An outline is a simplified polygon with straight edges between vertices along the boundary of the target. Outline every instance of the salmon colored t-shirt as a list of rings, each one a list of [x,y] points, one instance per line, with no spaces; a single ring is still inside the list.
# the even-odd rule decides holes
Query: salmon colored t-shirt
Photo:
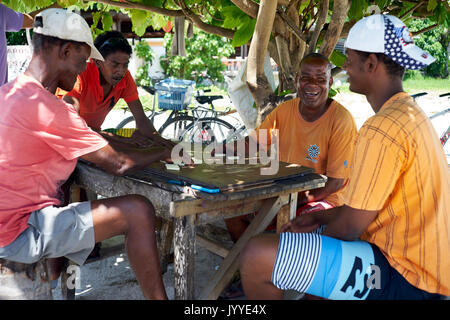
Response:
[[[296,98],[282,103],[267,116],[263,122],[256,130],[257,135],[261,129],[267,129],[268,143],[271,144],[269,129],[279,129],[279,161],[298,164],[313,168],[316,173],[339,179],[347,179],[349,175],[357,130],[354,120],[349,111],[337,102],[333,100],[328,109],[320,118],[313,122],[309,122],[303,119],[298,108],[300,99]],[[343,188],[337,192],[328,196],[324,199],[335,206],[343,205]],[[260,144],[264,145],[261,140]]]
[[[100,84],[100,79],[99,70],[93,61],[88,63],[85,71],[79,75],[73,89],[69,93],[63,90],[58,88],[56,95],[60,97],[68,95],[78,99],[80,103],[80,115],[90,127],[99,130],[109,112],[110,112],[119,99],[123,98],[128,103],[139,99],[136,83],[128,70],[122,80],[113,88],[106,98],[103,95],[103,89]]]
[[[450,295],[450,179],[445,155],[434,128],[426,115],[407,93],[402,92],[391,97],[374,116],[367,120],[360,130],[355,151],[354,165],[346,192],[344,203],[353,208],[367,210],[378,211],[378,215],[360,238],[374,244],[382,251],[391,265],[412,285],[428,292]]]
[[[73,107],[44,89],[41,83],[30,77],[21,74],[16,80],[0,87],[0,229],[0,247],[6,246],[15,240],[20,233],[27,228],[27,222],[31,212],[52,205],[59,205],[61,197],[60,187],[68,178],[76,166],[77,158],[85,154],[96,151],[107,145],[107,141],[89,128]]]

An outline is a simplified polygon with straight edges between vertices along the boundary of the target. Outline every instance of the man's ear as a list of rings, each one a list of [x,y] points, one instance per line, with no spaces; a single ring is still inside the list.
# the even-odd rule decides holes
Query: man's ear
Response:
[[[70,57],[71,53],[71,48],[73,45],[73,44],[69,42],[65,42],[59,49],[59,57],[64,60],[68,59]]]
[[[101,60],[93,59],[91,60],[94,62],[98,69],[99,68],[100,68],[102,64],[102,61]]]

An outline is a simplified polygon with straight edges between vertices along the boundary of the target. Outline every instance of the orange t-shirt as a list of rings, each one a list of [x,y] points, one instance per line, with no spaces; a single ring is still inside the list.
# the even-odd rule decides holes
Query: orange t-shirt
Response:
[[[354,119],[346,109],[336,101],[332,102],[327,110],[320,118],[313,122],[305,121],[300,113],[298,106],[300,99],[296,98],[282,103],[270,113],[256,130],[257,136],[259,136],[259,130],[264,129],[268,130],[267,135],[267,144],[271,143],[269,129],[279,129],[279,161],[298,164],[308,167],[314,168],[314,172],[335,178],[348,179],[357,131]],[[335,206],[343,205],[343,191],[345,187],[337,192],[328,196],[324,199]],[[265,145],[261,140],[260,144]]]
[[[0,87],[0,104],[1,108],[0,121],[0,247],[8,246],[24,230],[28,227],[27,222],[31,212],[52,205],[59,205],[62,194],[59,188],[68,178],[76,166],[78,157],[100,149],[107,145],[107,141],[87,126],[85,122],[78,114],[72,105],[65,103],[43,88],[42,84],[33,78],[21,74],[16,80]]]
[[[79,75],[73,89],[69,93],[63,90],[58,88],[56,94],[59,98],[64,95],[68,95],[78,99],[80,103],[80,115],[90,127],[99,130],[107,115],[121,97],[128,103],[139,99],[136,83],[128,70],[123,78],[111,91],[106,98],[103,95],[103,89],[100,84],[100,79],[99,70],[93,61],[88,63],[85,71]]]
[[[450,295],[450,182],[446,159],[438,137],[427,116],[407,93],[402,92],[391,97],[374,116],[367,120],[359,132],[353,163],[353,168],[345,197],[345,204],[353,208],[379,211],[377,216],[360,238],[374,244],[380,248],[392,266],[412,285],[428,292]]]

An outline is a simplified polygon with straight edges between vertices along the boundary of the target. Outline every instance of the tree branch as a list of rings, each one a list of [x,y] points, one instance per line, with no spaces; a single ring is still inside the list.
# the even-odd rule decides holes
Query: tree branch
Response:
[[[334,0],[333,10],[328,28],[325,34],[320,51],[325,57],[330,57],[338,41],[345,22],[350,5],[351,1],[347,0]]]
[[[185,14],[180,10],[171,10],[159,7],[151,6],[139,3],[135,3],[129,2],[125,0],[122,0],[119,2],[111,0],[96,0],[96,2],[105,4],[121,8],[128,9],[138,9],[152,12],[157,13],[163,15],[175,17],[179,16],[183,16]]]
[[[431,30],[439,26],[437,23],[432,25],[431,25],[423,29],[419,30],[415,32],[411,32],[413,36],[416,36]]]
[[[185,0],[177,0],[179,1],[175,1],[180,7],[185,16],[194,23],[195,26],[204,31],[208,33],[216,34],[220,36],[226,37],[232,39],[234,35],[234,31],[220,27],[211,25],[205,23],[195,14],[187,7],[184,1]]]
[[[422,1],[418,3],[413,7],[406,12],[401,16],[398,18],[401,20],[406,17],[417,9],[425,3],[426,2]]]
[[[256,3],[250,0],[231,0],[231,2],[237,6],[239,8],[245,13],[252,18],[256,19],[258,15],[259,5]]]
[[[319,16],[314,29],[309,45],[309,53],[310,53],[314,52],[320,33],[326,21],[327,15],[328,17],[329,4],[329,0],[322,0],[321,5],[319,11]]]
[[[272,95],[273,97],[273,92],[265,75],[264,68],[264,63],[270,37],[275,19],[277,2],[272,0],[261,0],[256,23],[255,29],[251,43],[248,56],[247,75],[247,85],[258,107],[265,105],[265,100]],[[258,112],[260,117],[262,112]],[[259,125],[258,120],[257,121],[257,125]]]
[[[295,24],[285,13],[283,10],[277,9],[277,13],[283,21],[285,21],[288,26],[299,39],[306,42],[306,37],[301,31]]]

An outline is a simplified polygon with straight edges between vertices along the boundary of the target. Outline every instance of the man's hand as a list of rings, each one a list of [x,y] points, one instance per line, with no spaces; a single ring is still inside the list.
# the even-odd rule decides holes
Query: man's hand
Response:
[[[160,146],[168,148],[172,148],[176,145],[172,141],[165,139],[156,132],[150,135],[144,135],[139,129],[135,130],[131,138],[134,144],[138,146],[146,147],[154,145],[155,146]]]

